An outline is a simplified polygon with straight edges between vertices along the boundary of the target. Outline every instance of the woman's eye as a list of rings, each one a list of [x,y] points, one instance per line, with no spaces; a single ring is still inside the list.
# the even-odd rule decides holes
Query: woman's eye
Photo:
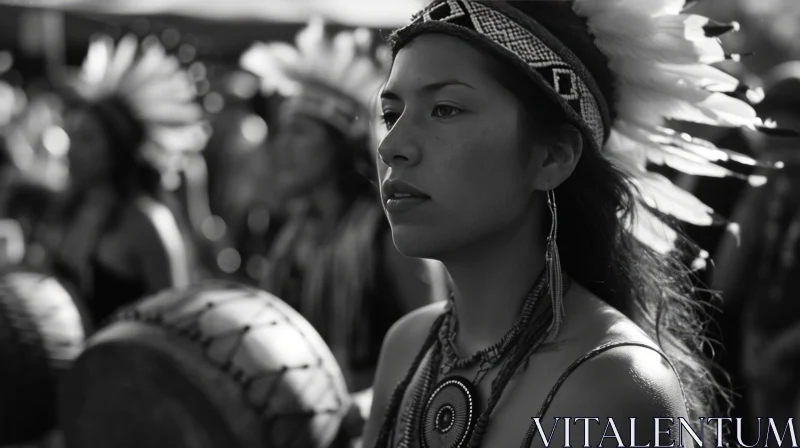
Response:
[[[388,130],[390,130],[396,122],[399,117],[397,113],[388,111],[385,111],[381,116],[381,120],[385,125]]]
[[[438,118],[447,118],[456,115],[462,111],[460,109],[452,106],[440,105],[435,107],[431,115]]]

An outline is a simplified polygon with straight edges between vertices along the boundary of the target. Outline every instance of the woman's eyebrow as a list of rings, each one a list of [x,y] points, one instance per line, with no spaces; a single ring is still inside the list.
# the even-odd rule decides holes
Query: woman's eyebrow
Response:
[[[426,93],[431,93],[437,91],[446,87],[457,86],[465,87],[473,90],[477,90],[472,86],[465,82],[453,79],[445,80],[428,84],[419,89]],[[381,94],[381,100],[400,100],[400,96],[386,88]]]

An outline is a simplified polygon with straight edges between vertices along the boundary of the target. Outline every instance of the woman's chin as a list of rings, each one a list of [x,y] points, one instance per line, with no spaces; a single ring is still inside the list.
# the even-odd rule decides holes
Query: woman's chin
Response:
[[[392,235],[395,246],[400,253],[408,257],[416,258],[437,259],[437,255],[441,252],[441,239],[436,238],[428,232],[421,232],[417,230],[410,229],[400,226],[392,228]]]

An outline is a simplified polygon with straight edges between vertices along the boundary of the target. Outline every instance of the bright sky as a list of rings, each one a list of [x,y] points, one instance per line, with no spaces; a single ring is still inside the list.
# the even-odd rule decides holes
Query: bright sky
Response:
[[[73,8],[98,12],[114,12],[126,14],[176,13],[224,19],[249,18],[258,18],[268,21],[292,22],[303,23],[312,15],[320,14],[330,20],[354,26],[391,27],[399,26],[407,22],[414,13],[423,6],[426,0],[0,0],[1,3],[23,6]]]

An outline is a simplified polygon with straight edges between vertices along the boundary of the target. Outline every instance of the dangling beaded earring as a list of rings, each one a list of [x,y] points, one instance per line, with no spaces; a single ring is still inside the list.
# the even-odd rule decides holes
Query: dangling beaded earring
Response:
[[[563,294],[563,278],[557,242],[558,221],[554,190],[548,190],[547,195],[548,207],[551,214],[551,228],[547,239],[546,260],[546,266],[549,289],[552,301],[553,315],[553,321],[550,328],[551,336],[557,335],[564,317]]]

